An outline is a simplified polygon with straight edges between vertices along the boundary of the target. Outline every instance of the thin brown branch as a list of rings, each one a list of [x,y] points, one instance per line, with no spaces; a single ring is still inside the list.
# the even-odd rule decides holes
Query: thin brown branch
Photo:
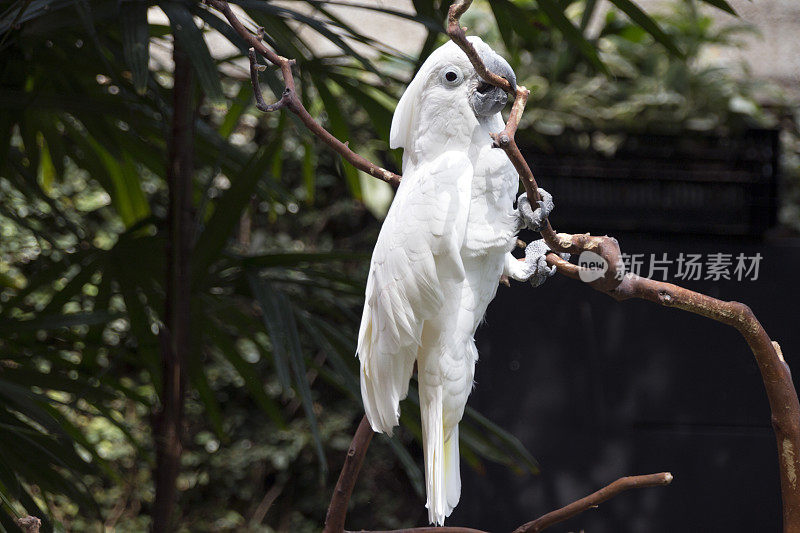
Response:
[[[251,516],[249,522],[252,524],[261,524],[264,518],[274,502],[280,495],[286,486],[280,483],[275,483],[267,492]]]
[[[355,533],[355,531],[345,531],[344,527],[348,504],[363,461],[372,438],[373,432],[365,415],[361,421],[352,440],[329,506],[323,533]],[[649,487],[669,484],[673,478],[670,472],[621,478],[602,489],[584,498],[518,527],[514,533],[531,533],[541,531],[547,527],[570,518],[611,498],[629,489]],[[461,527],[421,527],[384,531],[358,530],[362,533],[487,533],[481,530]]]
[[[283,57],[267,47],[258,36],[249,31],[241,22],[225,0],[207,0],[207,3],[222,13],[234,29],[250,46],[250,61],[251,79],[258,109],[269,112],[284,108],[297,115],[308,129],[349,163],[372,176],[395,186],[399,185],[400,176],[371,162],[350,149],[346,142],[339,140],[318,123],[307,111],[297,93],[292,70],[295,60]],[[256,53],[261,55],[274,65],[280,68],[283,76],[285,89],[281,97],[276,103],[269,105],[265,103],[259,85]],[[264,31],[260,28],[259,33]]]
[[[460,0],[453,2],[448,12],[448,19],[447,34],[466,54],[475,68],[478,75],[487,82],[501,88],[508,93],[513,93],[513,88],[508,80],[488,70],[483,63],[474,47],[467,38],[466,33],[466,29],[460,25],[460,18],[463,14],[471,5],[471,0]]]
[[[668,485],[673,479],[672,473],[663,473],[624,477],[617,480],[605,487],[583,498],[573,502],[566,506],[546,514],[517,528],[513,533],[537,533],[551,526],[566,520],[591,508],[595,507],[613,497],[625,491],[632,489]]]
[[[323,533],[341,533],[345,532],[344,528],[348,504],[363,461],[374,433],[366,416],[363,416],[352,440],[329,505]],[[395,530],[390,533],[486,533],[486,532],[474,529],[455,527],[423,527],[409,529]],[[360,530],[364,533],[389,533],[391,532],[372,531]]]
[[[795,533],[800,532],[800,484],[797,477],[800,469],[800,405],[789,367],[786,363],[778,343],[770,338],[748,305],[733,301],[724,301],[665,282],[661,282],[628,273],[620,277],[619,285],[610,289],[595,285],[593,287],[619,301],[635,298],[647,300],[660,305],[679,309],[703,316],[735,328],[744,338],[753,353],[760,370],[771,410],[771,420],[777,443],[779,470],[783,508],[783,531]],[[555,254],[548,254],[548,263],[558,268],[559,273],[574,279],[580,279],[580,267],[562,259]],[[608,262],[614,257],[617,261],[620,255],[618,243],[612,238],[604,242],[608,247],[596,252]]]
[[[666,307],[671,307],[697,314],[736,328],[748,344],[759,367],[771,410],[771,420],[777,443],[783,512],[783,531],[795,533],[800,532],[800,484],[797,477],[800,472],[800,406],[789,368],[784,359],[777,341],[772,341],[748,305],[733,301],[723,301],[671,284],[644,278],[629,273],[624,276],[620,285],[612,290],[598,289],[619,301],[635,298],[647,300]],[[566,271],[567,276],[574,277],[574,271]]]
[[[618,272],[619,265],[618,246],[615,240],[606,236],[599,237],[587,234],[573,235],[562,233],[557,234],[547,220],[541,234],[545,241],[552,250],[562,253],[578,253],[589,250],[609,259],[607,271],[598,279],[591,282],[594,287],[603,290],[614,289],[620,282],[621,276]],[[513,94],[515,98],[506,126],[502,131],[492,135],[495,147],[503,149],[517,171],[529,201],[535,210],[537,201],[541,200],[533,173],[516,144],[515,135],[522,117],[530,92],[523,86],[518,86]],[[448,35],[466,54],[478,74],[488,82],[512,94],[513,89],[508,80],[489,71],[466,36],[465,29],[460,26],[460,18],[471,4],[471,0],[456,0],[451,6],[448,12]]]
[[[374,433],[365,415],[361,421],[351,443],[331,500],[329,506],[324,526],[323,533],[340,533],[344,531],[344,527],[348,504],[365,455]]]

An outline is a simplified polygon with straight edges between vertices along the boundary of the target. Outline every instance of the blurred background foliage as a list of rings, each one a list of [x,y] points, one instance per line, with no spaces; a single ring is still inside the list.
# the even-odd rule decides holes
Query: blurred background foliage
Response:
[[[253,109],[243,42],[211,8],[199,2],[115,0],[15,0],[0,12],[0,373],[0,528],[16,532],[13,517],[31,513],[45,519],[45,530],[145,531],[154,499],[152,415],[159,404],[161,357],[158,333],[163,321],[167,199],[166,172],[172,85],[170,51],[173,38],[188,52],[197,80],[195,143],[192,333],[178,517],[182,531],[318,531],[353,429],[362,414],[354,347],[369,253],[392,195],[391,189],[338,160],[288,113],[262,114]],[[613,150],[614,133],[646,128],[718,130],[787,123],[784,222],[797,223],[798,141],[790,108],[759,106],[759,94],[780,102],[779,93],[704,65],[700,56],[709,45],[735,46],[740,26],[719,29],[698,2],[678,1],[672,14],[650,17],[628,0],[613,0],[611,10],[594,0],[477,1],[462,22],[508,56],[521,82],[533,90],[523,129],[543,146],[566,130],[607,132],[588,138]],[[275,2],[243,0],[236,3],[251,28],[264,26],[268,41],[280,54],[298,59],[300,92],[311,113],[355,150],[398,172],[398,155],[387,147],[393,105],[418,64],[439,42],[448,2],[415,0],[416,16],[378,5],[361,7],[416,21],[429,32],[421,52],[393,49],[359,33],[354,20],[343,20],[318,1]],[[375,527],[399,527],[424,522],[419,426],[413,395],[405,403],[398,437],[375,439],[356,489],[350,521]],[[504,463],[522,474],[536,472],[536,462],[513,436],[471,411],[461,434],[465,463],[479,471],[486,460]],[[303,35],[305,27],[339,52],[318,55]],[[283,87],[275,71],[267,67],[261,81],[277,95]],[[708,0],[704,5],[731,11],[725,0]]]

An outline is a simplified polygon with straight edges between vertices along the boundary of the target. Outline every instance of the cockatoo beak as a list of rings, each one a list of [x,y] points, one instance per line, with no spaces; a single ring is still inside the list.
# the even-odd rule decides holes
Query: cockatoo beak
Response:
[[[471,105],[476,115],[480,117],[484,117],[493,115],[499,112],[506,105],[509,96],[501,89],[492,85],[480,78],[476,87],[470,98]],[[508,62],[498,54],[491,50],[480,50],[479,54],[488,70],[508,80],[515,92],[516,89],[516,76]]]

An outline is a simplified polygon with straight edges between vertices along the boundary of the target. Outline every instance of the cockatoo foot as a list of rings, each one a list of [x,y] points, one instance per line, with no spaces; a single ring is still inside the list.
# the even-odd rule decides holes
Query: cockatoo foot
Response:
[[[529,244],[525,250],[525,258],[522,260],[518,260],[509,253],[506,258],[506,262],[504,274],[518,281],[529,281],[533,287],[537,287],[544,283],[547,279],[555,274],[557,268],[548,266],[545,255],[549,252],[549,248],[542,238]],[[558,254],[563,258],[569,260],[569,254]]]
[[[554,207],[552,195],[540,187],[538,191],[542,199],[537,202],[538,208],[533,210],[525,192],[517,198],[517,206],[522,226],[537,232],[541,231],[544,227],[545,222]]]
[[[526,278],[534,288],[541,285],[550,277],[556,273],[556,268],[548,266],[546,259],[546,255],[549,249],[544,240],[540,239],[532,242],[528,244],[525,250],[525,258],[523,262],[526,273]],[[527,206],[527,199],[525,203]]]

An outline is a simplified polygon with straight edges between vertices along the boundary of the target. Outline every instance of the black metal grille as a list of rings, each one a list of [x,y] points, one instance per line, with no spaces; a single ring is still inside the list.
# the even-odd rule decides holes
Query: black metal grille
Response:
[[[548,152],[533,143],[520,143],[539,183],[555,196],[559,227],[567,231],[668,233],[705,234],[758,237],[775,224],[776,217],[779,150],[778,131],[758,129],[735,136],[706,135],[694,133],[676,135],[622,134],[612,156],[592,148],[594,134],[573,132],[560,136]]]

